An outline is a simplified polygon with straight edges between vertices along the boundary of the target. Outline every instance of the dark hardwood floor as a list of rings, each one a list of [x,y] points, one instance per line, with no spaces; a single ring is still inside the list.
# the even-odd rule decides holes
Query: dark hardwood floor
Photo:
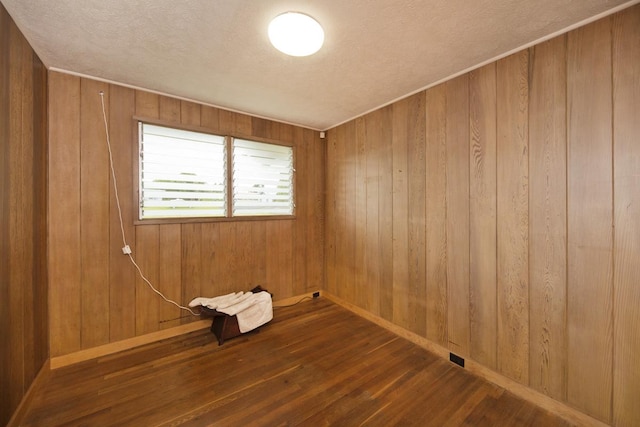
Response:
[[[55,370],[37,392],[24,419],[24,425],[35,426],[79,425],[88,426],[210,426],[278,426],[282,425],[383,426],[397,425],[442,426],[565,426],[569,423],[489,383],[323,298],[319,298],[290,307],[276,309],[274,320],[259,331],[243,335],[218,346],[215,338],[207,329]]]

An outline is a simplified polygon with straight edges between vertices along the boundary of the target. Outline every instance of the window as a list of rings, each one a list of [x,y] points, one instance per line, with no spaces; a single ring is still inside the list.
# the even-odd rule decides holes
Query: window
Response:
[[[139,122],[139,185],[140,219],[188,218],[292,215],[294,206],[293,197],[293,151],[292,147],[185,130]]]
[[[291,215],[293,211],[293,195],[292,191],[293,173],[293,149],[289,147],[238,139],[234,139],[233,146],[233,216],[262,215]]]

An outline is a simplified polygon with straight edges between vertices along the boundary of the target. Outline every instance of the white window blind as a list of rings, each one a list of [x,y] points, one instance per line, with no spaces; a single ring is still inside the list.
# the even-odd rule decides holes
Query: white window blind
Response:
[[[140,218],[211,217],[225,216],[227,203],[226,178],[226,144],[225,137],[159,126],[141,122],[139,131],[140,139]]]
[[[291,147],[238,139],[233,140],[233,216],[282,215],[292,215],[294,206],[293,193],[293,151]]]

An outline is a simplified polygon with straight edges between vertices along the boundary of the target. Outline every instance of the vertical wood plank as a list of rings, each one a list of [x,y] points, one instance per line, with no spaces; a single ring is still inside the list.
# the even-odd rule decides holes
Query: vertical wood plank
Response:
[[[229,111],[220,109],[218,112],[218,117],[219,129],[221,133],[226,134],[233,134],[235,131],[235,114]]]
[[[138,160],[132,156],[131,144],[137,144],[132,119],[135,109],[135,94],[133,90],[112,84],[109,88],[109,128],[113,159],[124,231],[126,239],[134,254],[136,253],[134,219],[137,215],[137,204],[133,204],[133,198],[126,193],[133,187],[133,178],[132,174],[133,162]],[[109,330],[111,342],[129,338],[135,336],[135,270],[128,257],[122,254],[121,249],[124,245],[113,182],[109,181],[110,207],[109,232],[110,236],[109,263],[110,292],[109,299]]]
[[[270,128],[269,121],[265,119],[256,117],[251,117],[251,135],[262,138],[267,138],[270,132]],[[235,132],[235,122],[229,126],[232,126],[232,132]]]
[[[237,291],[249,290],[251,279],[251,274],[248,270],[247,266],[251,264],[251,234],[250,223],[246,221],[239,221],[236,225],[236,237],[235,248],[236,246],[235,273],[234,280],[236,281],[235,286]],[[281,247],[278,245],[284,245],[288,236],[280,236],[280,241],[274,242],[274,246],[270,246],[274,252],[281,254]],[[280,275],[280,265],[276,264],[273,266],[276,275]],[[277,228],[274,228],[275,232],[278,232]]]
[[[210,129],[211,131],[216,133],[219,132],[219,109],[209,106],[204,106],[204,104],[201,108],[201,124],[202,126]]]
[[[179,99],[171,98],[167,96],[158,96],[158,118],[163,121],[174,123],[180,123],[181,111],[182,102]]]
[[[49,161],[49,220],[51,225],[49,229],[49,256],[50,346],[51,358],[81,350],[81,282],[80,278],[81,264],[79,251],[80,241],[80,78],[51,71],[49,75],[49,144],[50,148]],[[65,199],[65,203],[57,202]]]
[[[33,51],[31,51],[34,71],[34,87],[33,98],[34,104],[32,120],[34,131],[34,160],[33,164],[34,186],[34,215],[35,219],[34,230],[34,268],[33,273],[34,295],[34,305],[43,308],[32,313],[35,327],[34,338],[36,343],[33,364],[35,375],[49,357],[49,342],[48,263],[48,245],[47,241],[48,223],[48,160],[48,141],[47,78],[48,72],[44,65]]]
[[[346,231],[346,179],[346,151],[347,139],[346,124],[338,128],[336,133],[335,156],[337,162],[334,179],[334,189],[335,193],[334,202],[335,227],[334,231],[335,235],[335,256],[334,260],[335,266],[335,280],[333,286],[338,296],[346,300],[346,294],[345,289],[348,283],[347,279],[346,262],[347,252],[345,242],[347,240]]]
[[[532,55],[529,119],[530,181],[529,206],[530,317],[530,386],[561,401],[566,399],[566,258],[566,57],[566,36],[561,36],[534,47]]]
[[[318,290],[324,288],[324,272],[325,268],[324,247],[324,229],[326,218],[324,194],[325,196],[325,173],[327,165],[325,141],[321,140],[318,133],[304,128],[303,133],[303,142],[307,147],[307,165],[308,169],[307,178],[308,182],[307,189],[308,193],[307,228],[308,237],[297,236],[307,241],[307,257],[310,262],[306,263],[307,272],[306,277],[306,288],[305,292]]]
[[[160,118],[160,96],[152,93],[139,90],[135,90],[135,114],[138,116],[150,118]]]
[[[568,352],[568,402],[585,412],[607,422],[611,420],[612,362],[612,156],[611,54],[610,19],[606,18],[571,32],[568,36],[567,92],[568,100],[568,284],[567,292]]]
[[[393,303],[394,299],[393,286],[393,201],[393,133],[395,128],[393,106],[382,107],[380,119],[381,121],[379,139],[379,162],[380,172],[378,186],[379,250],[381,288],[380,293],[380,313],[383,318],[390,321],[393,319]]]
[[[352,282],[353,277],[351,267],[353,263],[350,259],[353,254],[349,246],[353,243],[349,233],[349,211],[348,207],[349,201],[348,191],[353,188],[348,185],[353,159],[349,154],[348,146],[353,143],[349,125],[344,125],[337,128],[335,151],[337,163],[335,174],[334,188],[336,193],[334,202],[335,206],[335,263],[336,267],[334,288],[338,296],[349,301],[353,287]]]
[[[383,126],[381,110],[377,110],[365,116],[365,147],[366,153],[365,178],[367,190],[366,205],[366,235],[364,269],[369,290],[366,294],[366,305],[371,313],[380,316],[381,277],[381,270],[382,260],[380,256],[379,209],[379,187],[381,179],[380,164],[380,147],[382,131],[381,127]]]
[[[109,103],[109,92],[107,84],[87,79],[81,79],[81,114],[81,151],[80,180],[81,244],[80,248],[81,258],[82,319],[81,340],[83,349],[109,343],[109,310],[103,310],[105,302],[109,300],[109,192],[110,182],[108,151],[106,143],[100,92],[104,93],[105,110]],[[96,313],[103,313],[99,317]]]
[[[23,204],[18,213],[22,218],[24,229],[22,237],[24,252],[22,269],[29,271],[25,278],[23,300],[23,308],[32,307],[35,303],[34,299],[36,290],[35,277],[35,249],[34,245],[36,234],[35,223],[38,213],[34,206],[36,198],[34,187],[35,183],[34,158],[36,141],[37,123],[30,119],[34,113],[35,102],[34,95],[34,54],[26,39],[20,33],[22,57],[21,83],[24,95],[22,101],[22,138],[23,142],[22,155],[21,192],[24,196]],[[24,366],[22,376],[25,392],[38,372],[32,362],[34,358],[37,344],[34,339],[35,327],[34,316],[26,308],[22,313],[24,320],[24,340],[22,362]]]
[[[33,58],[34,54],[26,39],[20,34],[19,38],[21,71],[20,79],[23,95],[21,100],[22,116],[21,136],[22,142],[20,161],[20,185],[14,187],[21,195],[22,200],[15,212],[20,219],[21,235],[17,236],[9,236],[13,242],[18,238],[22,241],[21,245],[22,254],[18,253],[21,264],[19,269],[12,269],[12,277],[18,274],[24,277],[18,280],[11,279],[14,285],[23,286],[20,317],[23,317],[23,347],[17,350],[22,353],[19,363],[23,365],[21,378],[24,383],[25,392],[37,373],[38,366],[33,366],[37,342],[35,340],[34,334],[37,327],[30,309],[35,304],[34,263],[34,256],[35,230],[34,221],[38,213],[35,209],[34,185],[35,181],[34,161],[35,143],[35,130],[34,121],[30,119],[34,113],[34,75]],[[13,197],[17,201],[18,197]]]
[[[448,296],[447,301],[447,328],[449,349],[458,355],[470,356],[469,304],[469,153],[469,75],[465,74],[445,84],[446,96],[446,217],[446,271]]]
[[[159,102],[158,109],[158,116],[161,120],[173,123],[180,123],[181,117],[181,101],[177,99],[166,96],[159,96],[158,101]]]
[[[293,227],[291,221],[269,221],[267,225],[266,238],[267,246],[271,249],[266,253],[267,271],[266,269],[268,289],[278,298],[282,298],[285,295],[292,296],[292,274],[293,270],[292,259],[292,239]]]
[[[269,221],[267,225],[265,237],[268,247],[272,248],[266,253],[266,282],[267,288],[276,298],[280,296],[281,290],[281,284],[279,274],[279,268],[281,256],[280,245],[282,236],[279,236],[278,230],[275,221]]]
[[[366,273],[364,269],[366,261],[365,257],[366,245],[366,203],[368,190],[365,176],[366,172],[366,161],[367,155],[365,151],[365,142],[366,136],[365,121],[364,117],[360,117],[355,120],[355,137],[353,143],[355,147],[355,197],[353,200],[355,218],[354,223],[355,228],[354,267],[354,300],[355,304],[364,309],[368,308],[368,301],[369,285],[366,281]]]
[[[250,234],[251,232],[251,246],[252,250],[251,257],[251,284],[255,286],[265,284],[267,267],[266,262],[267,254],[269,247],[266,238],[267,221],[256,221],[251,223]],[[299,255],[298,259],[303,258]]]
[[[409,261],[408,241],[409,237],[408,222],[408,136],[408,125],[410,106],[410,99],[405,99],[393,104],[393,134],[392,139],[393,161],[393,187],[392,208],[393,264],[392,288],[393,300],[393,323],[408,329],[410,325],[409,298]]]
[[[293,274],[293,257],[294,259],[293,242],[294,233],[293,226],[294,226],[293,221],[287,220],[280,221],[277,221],[278,229],[278,233],[283,243],[279,267],[281,286],[281,295],[290,297],[295,295],[294,291]],[[252,288],[256,284],[254,281],[248,289]]]
[[[9,257],[10,251],[8,235],[9,235],[8,204],[9,158],[8,153],[10,137],[10,97],[11,83],[9,69],[10,34],[11,18],[0,3],[0,169],[0,283],[0,301],[9,301],[11,289],[9,278]],[[0,355],[2,356],[0,366],[0,384],[7,384],[6,392],[13,392],[18,395],[17,386],[12,384],[10,379],[11,369],[9,352],[11,347],[9,333],[10,314],[6,302],[0,306]],[[15,408],[7,398],[0,399],[0,424],[8,422]]]
[[[470,140],[470,174],[469,178],[470,198],[470,233],[469,237],[470,277],[470,313],[470,350],[472,358],[492,369],[497,368],[496,351],[497,342],[496,259],[496,138],[496,64],[492,63],[471,72],[469,76]]]
[[[201,292],[203,278],[202,273],[202,224],[198,223],[186,223],[181,225],[180,241],[182,242],[181,257],[181,287],[176,284],[172,286],[181,288],[181,294],[178,303],[184,306],[188,304],[193,298],[204,296]],[[186,318],[182,321],[188,321],[193,319]]]
[[[181,109],[180,122],[184,125],[200,126],[201,122],[201,106],[195,103],[186,101],[180,101]]]
[[[498,331],[498,368],[501,373],[524,384],[528,384],[529,378],[529,282],[528,232],[528,84],[529,50],[524,50],[497,62],[497,225]]]
[[[217,252],[216,263],[216,267],[219,272],[218,281],[218,287],[220,290],[220,294],[225,294],[238,291],[234,278],[237,270],[236,251],[237,242],[236,239],[236,222],[225,222],[220,223],[219,232],[220,243],[224,245],[224,249],[220,248]]]
[[[202,224],[202,285],[201,290],[202,296],[211,297],[225,294],[225,288],[220,284],[221,270],[224,266],[219,262],[220,254],[224,252],[225,248],[220,239],[220,228],[221,224],[216,222]]]
[[[324,288],[330,293],[337,295],[337,271],[336,240],[337,218],[336,214],[337,206],[337,195],[336,182],[338,170],[337,146],[339,134],[338,129],[334,129],[327,132],[326,141],[326,186],[325,205],[326,211],[324,255],[325,253],[325,277]]]
[[[342,151],[344,153],[343,162],[343,174],[342,174],[344,193],[343,205],[344,211],[344,227],[341,231],[339,239],[339,246],[342,251],[341,261],[344,266],[341,278],[343,290],[342,295],[346,300],[356,302],[357,289],[355,285],[356,275],[356,260],[354,256],[356,249],[356,207],[354,202],[357,194],[356,173],[357,160],[356,155],[357,144],[356,139],[356,122],[352,121],[344,125],[344,137]]]
[[[428,210],[427,196],[430,190],[427,175],[432,172],[426,137],[425,106],[426,95],[424,91],[411,97],[407,120],[407,192],[408,201],[407,205],[408,221],[407,227],[408,235],[408,254],[409,320],[410,330],[421,336],[428,336],[429,332],[428,326],[436,323],[427,324],[430,313],[430,304],[429,291],[434,289],[428,286],[435,284],[426,276],[431,275],[429,251],[433,240],[427,240],[428,234],[427,228],[433,218]]]
[[[281,131],[284,126],[280,123],[268,120],[265,120],[265,125],[263,129],[264,133],[264,137],[268,138],[281,139]],[[236,119],[236,127],[237,125],[237,117]]]
[[[446,85],[439,85],[426,91],[426,111],[424,116],[426,125],[426,283],[426,304],[427,312],[426,337],[442,345],[447,345],[447,291],[446,250],[447,244],[446,227]]]
[[[640,351],[640,334],[637,329],[640,324],[640,288],[638,281],[640,274],[640,168],[640,5],[613,16],[613,113],[614,163],[615,225],[614,248],[614,323],[613,398],[613,425],[626,426],[640,425],[640,409],[636,398],[640,395],[640,373],[638,358]]]
[[[181,305],[185,305],[191,300],[185,301],[182,297],[181,288],[182,280],[181,273],[182,269],[181,232],[181,226],[178,224],[167,224],[159,227],[158,233],[159,245],[159,255],[158,278],[157,288],[168,299],[172,300]],[[188,313],[182,311],[174,305],[165,301],[161,298],[157,298],[157,302],[159,314],[159,329],[164,329],[180,325],[180,316],[187,316]]]
[[[234,117],[234,132],[241,135],[251,135],[251,123],[252,117],[248,115],[244,114],[237,113],[233,113]],[[273,138],[276,139],[275,135]]]
[[[11,408],[17,407],[26,389],[24,376],[25,370],[25,336],[26,318],[23,313],[25,309],[25,289],[29,283],[29,278],[22,269],[27,265],[27,243],[30,239],[29,232],[24,221],[26,217],[22,215],[22,210],[27,210],[23,184],[26,172],[24,159],[26,146],[28,142],[23,121],[23,115],[28,114],[24,109],[23,100],[28,92],[22,77],[24,72],[22,38],[19,29],[12,21],[9,32],[10,41],[9,50],[9,80],[12,84],[12,89],[9,95],[8,124],[9,131],[4,168],[8,171],[6,204],[7,208],[6,217],[8,224],[8,233],[5,237],[8,241],[8,260],[7,264],[9,288],[7,301],[8,321],[7,335],[8,347],[6,355],[9,366],[8,381],[18,393],[6,397]]]
[[[143,226],[137,226],[135,235],[137,252],[136,257],[136,261],[148,283],[140,275],[136,276],[136,335],[142,335],[159,330],[160,317],[158,300],[159,296],[149,287],[152,286],[158,289],[159,277],[159,226],[155,225],[145,225]]]
[[[299,133],[294,131],[294,126],[287,124],[283,123],[279,123],[280,130],[278,140],[282,142],[292,144],[296,146],[298,141],[294,138],[294,134]],[[300,131],[303,129],[298,127],[297,130]],[[237,126],[239,121],[240,120],[236,120]],[[273,135],[272,138],[276,138]],[[250,116],[245,116],[248,117]]]

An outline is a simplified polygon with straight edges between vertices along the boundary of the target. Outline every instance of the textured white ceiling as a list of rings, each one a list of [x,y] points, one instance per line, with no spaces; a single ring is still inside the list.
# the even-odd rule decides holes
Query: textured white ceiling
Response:
[[[47,67],[111,81],[320,130],[329,128],[456,74],[592,18],[638,2],[619,0],[247,0],[0,0]],[[325,29],[325,45],[318,54],[302,58],[287,57],[268,44],[267,27],[271,18],[288,10],[300,11],[315,17]]]

